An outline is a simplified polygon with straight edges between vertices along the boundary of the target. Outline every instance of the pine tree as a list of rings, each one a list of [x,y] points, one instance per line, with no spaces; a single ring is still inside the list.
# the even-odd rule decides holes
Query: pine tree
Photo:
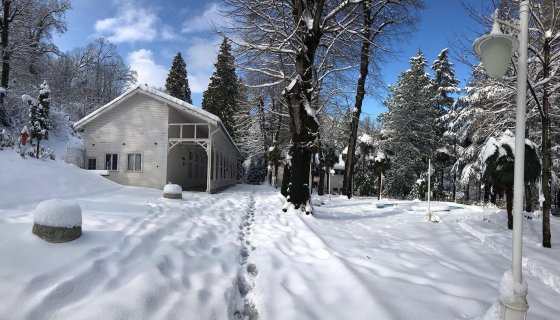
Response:
[[[455,100],[449,95],[451,94],[460,92],[460,88],[458,87],[459,81],[455,77],[455,72],[453,67],[453,63],[450,62],[448,56],[449,52],[448,48],[444,48],[439,54],[437,59],[433,63],[431,68],[434,70],[434,79],[436,94],[436,98],[435,102],[441,111],[443,113],[449,111]]]
[[[440,114],[439,123],[441,131],[443,135],[442,144],[439,154],[445,156],[449,156],[445,161],[440,157],[439,161],[435,162],[441,173],[440,183],[436,187],[436,192],[440,195],[444,190],[444,173],[447,172],[451,173],[452,166],[458,157],[457,137],[454,131],[450,130],[450,126],[457,116],[454,106],[456,106],[455,99],[449,94],[455,94],[461,91],[458,85],[460,81],[456,79],[453,65],[449,60],[449,52],[448,48],[444,48],[439,54],[437,59],[433,62],[431,67],[434,72],[435,95],[435,103]],[[452,178],[452,199],[455,199],[457,174],[454,172]]]
[[[188,81],[187,75],[186,64],[180,52],[174,57],[165,85],[165,91],[170,95],[177,98],[192,104],[191,92]]]
[[[238,108],[238,78],[236,74],[234,58],[231,52],[231,47],[226,38],[224,38],[219,51],[215,65],[216,70],[211,77],[207,90],[203,94],[202,107],[203,109],[216,115],[221,119],[225,127],[232,137],[235,137],[234,126],[234,117]]]
[[[37,143],[36,148],[36,157],[39,158],[40,152],[40,140],[48,140],[48,131],[50,127],[49,120],[49,110],[50,100],[49,96],[51,91],[49,86],[45,80],[40,88],[38,101],[28,95],[23,95],[22,100],[28,104],[30,108],[29,119],[29,123],[28,125],[31,139],[36,139]]]
[[[410,59],[410,69],[405,71],[400,75],[396,86],[391,86],[389,97],[385,104],[389,110],[380,116],[384,126],[381,132],[383,140],[381,144],[382,148],[393,153],[392,162],[392,169],[388,172],[386,181],[389,194],[400,197],[406,197],[410,192],[414,183],[427,166],[427,160],[435,151],[439,142],[437,127],[438,111],[434,103],[434,85],[429,75],[425,71],[427,64],[424,55],[419,51],[418,55]]]

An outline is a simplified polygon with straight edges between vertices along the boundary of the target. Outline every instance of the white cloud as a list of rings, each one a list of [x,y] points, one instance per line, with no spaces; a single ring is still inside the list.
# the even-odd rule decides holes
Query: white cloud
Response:
[[[220,15],[220,6],[216,3],[212,3],[201,15],[192,17],[192,18],[184,22],[183,21],[181,32],[184,33],[192,33],[208,31],[212,29],[212,24],[220,22],[223,19]]]
[[[131,68],[137,72],[137,79],[139,84],[146,84],[163,89],[167,75],[167,68],[154,62],[152,51],[145,49],[139,49],[139,50],[130,52],[127,57],[127,61]]]
[[[192,92],[201,93],[205,91],[208,85],[210,77],[214,71],[214,65],[221,40],[220,38],[215,37],[210,39],[204,38],[191,38],[192,45],[186,49],[186,55],[185,59],[187,64],[187,68],[190,88]]]
[[[160,32],[161,38],[164,40],[173,40],[177,39],[178,35],[176,34],[171,26],[165,25],[161,27]]]
[[[156,39],[157,33],[156,25],[159,19],[157,15],[143,8],[137,6],[130,2],[126,1],[118,7],[116,16],[114,17],[96,21],[95,25],[95,29],[97,33],[106,37],[110,41],[116,43],[124,42],[151,41]]]

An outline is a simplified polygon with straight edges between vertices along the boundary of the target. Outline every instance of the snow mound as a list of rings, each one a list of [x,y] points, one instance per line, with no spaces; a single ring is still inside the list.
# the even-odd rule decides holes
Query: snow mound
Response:
[[[168,194],[182,194],[182,187],[176,184],[166,184],[163,191]]]
[[[123,188],[121,186],[99,175],[59,161],[41,160],[29,157],[23,159],[12,149],[6,149],[0,152],[0,209],[7,209],[32,205],[45,200],[56,198],[71,198],[83,196],[90,196]]]
[[[57,199],[50,199],[52,200],[47,200],[40,203],[35,210],[33,215],[34,219],[34,223],[45,226],[56,227],[64,227],[69,228],[81,226],[82,222],[82,212],[80,206],[76,203],[70,201]]]
[[[500,299],[503,303],[512,306],[518,306],[527,305],[526,297],[528,292],[528,285],[525,279],[522,277],[522,283],[518,283],[514,281],[511,270],[507,270],[504,274],[501,279],[499,287]]]

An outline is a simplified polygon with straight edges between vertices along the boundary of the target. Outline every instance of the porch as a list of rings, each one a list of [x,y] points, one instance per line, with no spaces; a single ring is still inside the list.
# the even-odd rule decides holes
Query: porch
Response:
[[[185,190],[204,190],[208,192],[215,192],[228,186],[233,185],[237,182],[238,162],[238,151],[224,129],[208,122],[202,122],[191,115],[181,113],[176,110],[170,109],[168,129],[167,182],[179,184]]]

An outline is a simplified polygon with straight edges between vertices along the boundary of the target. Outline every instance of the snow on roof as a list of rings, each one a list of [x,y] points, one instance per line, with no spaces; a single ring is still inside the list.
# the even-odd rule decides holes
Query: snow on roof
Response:
[[[78,121],[74,123],[74,128],[80,128],[108,110],[116,105],[120,101],[133,93],[137,91],[151,94],[171,102],[170,106],[183,111],[189,111],[216,122],[215,125],[219,122],[221,122],[220,118],[213,114],[192,105],[186,102],[169,95],[159,90],[146,85],[138,84],[111,101]]]
[[[208,120],[215,125],[221,128],[227,137],[239,153],[239,149],[235,143],[219,117],[213,114],[186,102],[147,85],[138,84],[111,101],[78,121],[74,123],[74,128],[79,129],[80,128],[108,110],[117,105],[118,102],[137,91],[153,95],[170,102],[169,106],[173,107],[177,110],[196,114],[197,115]]]

